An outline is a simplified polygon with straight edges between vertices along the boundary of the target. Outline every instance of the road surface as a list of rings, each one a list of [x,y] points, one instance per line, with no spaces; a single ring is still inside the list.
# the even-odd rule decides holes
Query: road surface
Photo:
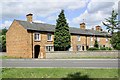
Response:
[[[54,68],[52,67],[57,68],[57,67],[64,68],[118,68],[118,59],[2,59],[4,60],[0,60],[0,63],[2,63],[2,67],[9,67],[9,68],[13,67],[22,68],[20,67],[27,68],[44,68],[42,67],[47,68]]]

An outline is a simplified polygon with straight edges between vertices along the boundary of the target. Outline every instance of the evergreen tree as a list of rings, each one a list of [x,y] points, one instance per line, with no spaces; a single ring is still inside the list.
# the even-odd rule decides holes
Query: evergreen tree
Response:
[[[104,25],[108,27],[106,28],[108,31],[109,32],[112,34],[113,34],[115,29],[120,29],[118,26],[120,23],[120,21],[117,20],[118,13],[113,10],[111,15],[112,16],[107,19],[105,20],[107,21],[103,22],[103,26]]]
[[[112,36],[110,41],[114,49],[120,50],[120,31],[117,32],[112,35],[114,36]]]
[[[117,21],[118,15],[118,13],[113,10],[111,16],[111,18],[110,16],[107,20],[106,18],[106,24],[104,21],[103,23],[106,27],[107,25],[108,32],[111,32],[112,36],[110,41],[114,49],[120,50],[120,27],[119,26],[120,22],[118,19]],[[115,32],[114,34],[114,30],[118,30],[118,32]]]
[[[63,9],[59,15],[58,14],[58,19],[55,21],[57,21],[55,30],[54,35],[54,45],[55,51],[65,51],[69,49],[70,48],[71,40],[70,36],[69,27],[64,14],[64,10]]]
[[[94,47],[98,48],[99,46],[97,40],[95,40]]]

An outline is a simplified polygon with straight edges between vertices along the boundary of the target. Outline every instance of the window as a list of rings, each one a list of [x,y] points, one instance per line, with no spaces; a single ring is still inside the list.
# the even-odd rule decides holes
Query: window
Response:
[[[50,51],[54,51],[54,47],[52,46],[46,46],[46,50],[47,52]]]
[[[78,34],[77,38],[78,36],[78,41],[80,41],[80,36]]]
[[[89,48],[89,46],[86,46],[87,51]]]
[[[93,41],[93,37],[91,35],[90,40]]]
[[[100,41],[100,38],[97,38],[97,41]]]
[[[50,41],[52,41],[52,34],[48,34],[47,36],[47,40]]]
[[[34,36],[34,40],[36,41],[40,41],[40,33],[35,33]]]
[[[77,51],[80,51],[81,49],[81,45],[78,45],[77,47]]]
[[[108,38],[106,38],[106,43],[108,40]]]
[[[92,45],[89,46],[90,48],[95,46]]]

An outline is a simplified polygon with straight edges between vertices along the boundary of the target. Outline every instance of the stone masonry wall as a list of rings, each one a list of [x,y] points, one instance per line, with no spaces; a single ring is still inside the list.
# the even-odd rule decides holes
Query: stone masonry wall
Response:
[[[74,58],[87,57],[109,57],[118,58],[118,54],[120,54],[120,51],[82,51],[74,52],[70,51],[72,52],[68,51],[65,51],[61,52],[57,51],[55,52],[50,52],[46,53],[46,58],[53,58],[57,59],[70,58]]]
[[[31,53],[28,53],[28,43],[27,30],[22,27],[17,21],[14,21],[10,27],[7,33],[6,34],[6,40],[7,52],[7,56],[18,57],[22,57],[27,58],[31,57]]]

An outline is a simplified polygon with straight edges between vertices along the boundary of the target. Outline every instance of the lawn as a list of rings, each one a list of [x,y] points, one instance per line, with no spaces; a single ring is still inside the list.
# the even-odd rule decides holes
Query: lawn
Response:
[[[16,57],[12,57],[4,56],[0,56],[0,59],[18,59]]]
[[[118,76],[118,69],[89,69],[73,68],[3,68],[2,71],[2,77],[5,78],[117,78]]]
[[[98,56],[96,57],[64,57],[61,59],[116,59],[120,58],[120,57],[112,57],[108,56],[104,57]],[[12,57],[4,56],[0,56],[0,59],[23,59],[25,58]],[[50,58],[53,59],[58,59],[56,58]]]

